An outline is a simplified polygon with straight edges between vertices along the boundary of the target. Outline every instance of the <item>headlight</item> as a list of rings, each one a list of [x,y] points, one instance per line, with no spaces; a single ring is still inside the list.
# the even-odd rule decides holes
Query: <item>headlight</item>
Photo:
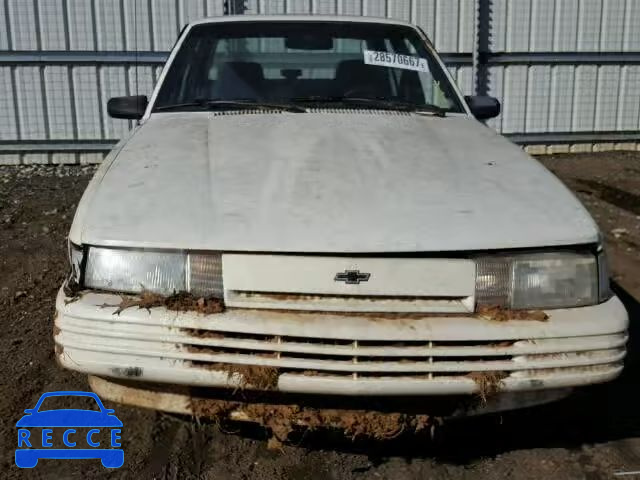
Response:
[[[166,295],[176,292],[189,292],[195,295],[223,298],[221,255],[217,254],[198,254],[180,251],[139,250],[90,247],[88,253],[84,276],[84,287],[112,291],[138,293],[144,290]]]
[[[479,305],[496,305],[513,309],[565,308],[592,305],[607,298],[609,294],[601,290],[608,289],[603,278],[607,276],[604,260],[591,253],[556,252],[536,253],[488,256],[476,258],[476,300]]]
[[[601,248],[598,253],[598,273],[599,277],[598,281],[599,285],[599,301],[603,302],[609,299],[612,295],[610,287],[609,271],[608,264],[606,256],[604,249]]]
[[[70,241],[68,241],[68,257],[70,265],[71,272],[70,273],[69,280],[75,283],[75,285],[79,285],[81,280],[82,265],[83,257],[83,248],[74,244]]]

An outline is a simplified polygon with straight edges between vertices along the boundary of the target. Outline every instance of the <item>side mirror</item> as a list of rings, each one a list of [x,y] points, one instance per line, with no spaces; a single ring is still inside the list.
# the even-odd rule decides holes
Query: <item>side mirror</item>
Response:
[[[104,412],[105,413],[109,415],[115,413],[115,410],[113,409],[105,409]]]
[[[499,115],[501,110],[500,102],[496,98],[488,96],[464,96],[465,100],[476,119],[480,120],[493,118]]]
[[[35,409],[25,409],[24,412],[28,414],[33,414],[35,411]]]
[[[108,114],[113,118],[120,119],[129,119],[138,120],[142,118],[146,109],[148,104],[148,100],[146,96],[127,96],[123,97],[115,97],[108,100],[107,107]]]

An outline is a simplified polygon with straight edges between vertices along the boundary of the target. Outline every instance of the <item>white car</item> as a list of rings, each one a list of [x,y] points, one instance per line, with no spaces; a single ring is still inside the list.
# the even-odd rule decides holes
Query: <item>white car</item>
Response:
[[[120,142],[101,165],[79,204],[68,239],[72,274],[57,296],[55,328],[56,358],[64,367],[90,374],[90,385],[102,398],[176,412],[194,412],[194,399],[211,397],[213,391],[241,401],[238,389],[311,399],[389,401],[411,397],[415,406],[436,404],[441,414],[477,413],[538,404],[564,397],[574,387],[609,381],[621,374],[629,319],[619,299],[611,293],[599,230],[589,214],[561,182],[528,155],[477,120],[498,115],[500,103],[489,97],[463,97],[424,33],[412,24],[387,19],[313,16],[232,16],[192,22],[181,34],[150,99],[141,96],[110,99],[111,116],[140,120],[130,136]]]

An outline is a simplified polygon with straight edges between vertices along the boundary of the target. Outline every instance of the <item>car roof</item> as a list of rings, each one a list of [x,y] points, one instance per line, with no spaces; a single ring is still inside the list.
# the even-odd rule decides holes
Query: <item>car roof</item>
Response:
[[[40,398],[44,398],[56,396],[87,396],[95,398],[98,396],[94,392],[76,391],[58,391],[56,392],[47,392],[42,394]]]
[[[356,23],[373,23],[391,25],[406,26],[415,28],[414,24],[402,20],[387,18],[368,16],[328,15],[266,15],[230,15],[205,18],[190,22],[189,26],[218,23],[237,22],[280,22],[284,21],[293,22],[333,22]]]

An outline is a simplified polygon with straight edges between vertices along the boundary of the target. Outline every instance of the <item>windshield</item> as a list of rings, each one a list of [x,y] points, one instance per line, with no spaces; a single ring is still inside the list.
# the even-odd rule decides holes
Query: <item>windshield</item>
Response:
[[[417,31],[410,27],[372,23],[342,22],[231,22],[197,25],[189,32],[167,74],[154,105],[153,111],[194,109],[230,106],[229,102],[268,103],[282,105],[331,102],[333,106],[342,103],[353,105],[346,100],[374,100],[385,101],[387,105],[401,104],[405,106],[432,107],[441,112],[464,112],[455,91],[440,66],[430,53]]]
[[[69,409],[80,409],[85,410],[100,411],[99,405],[93,397],[84,395],[54,395],[44,398],[38,410],[39,412],[52,410]]]

